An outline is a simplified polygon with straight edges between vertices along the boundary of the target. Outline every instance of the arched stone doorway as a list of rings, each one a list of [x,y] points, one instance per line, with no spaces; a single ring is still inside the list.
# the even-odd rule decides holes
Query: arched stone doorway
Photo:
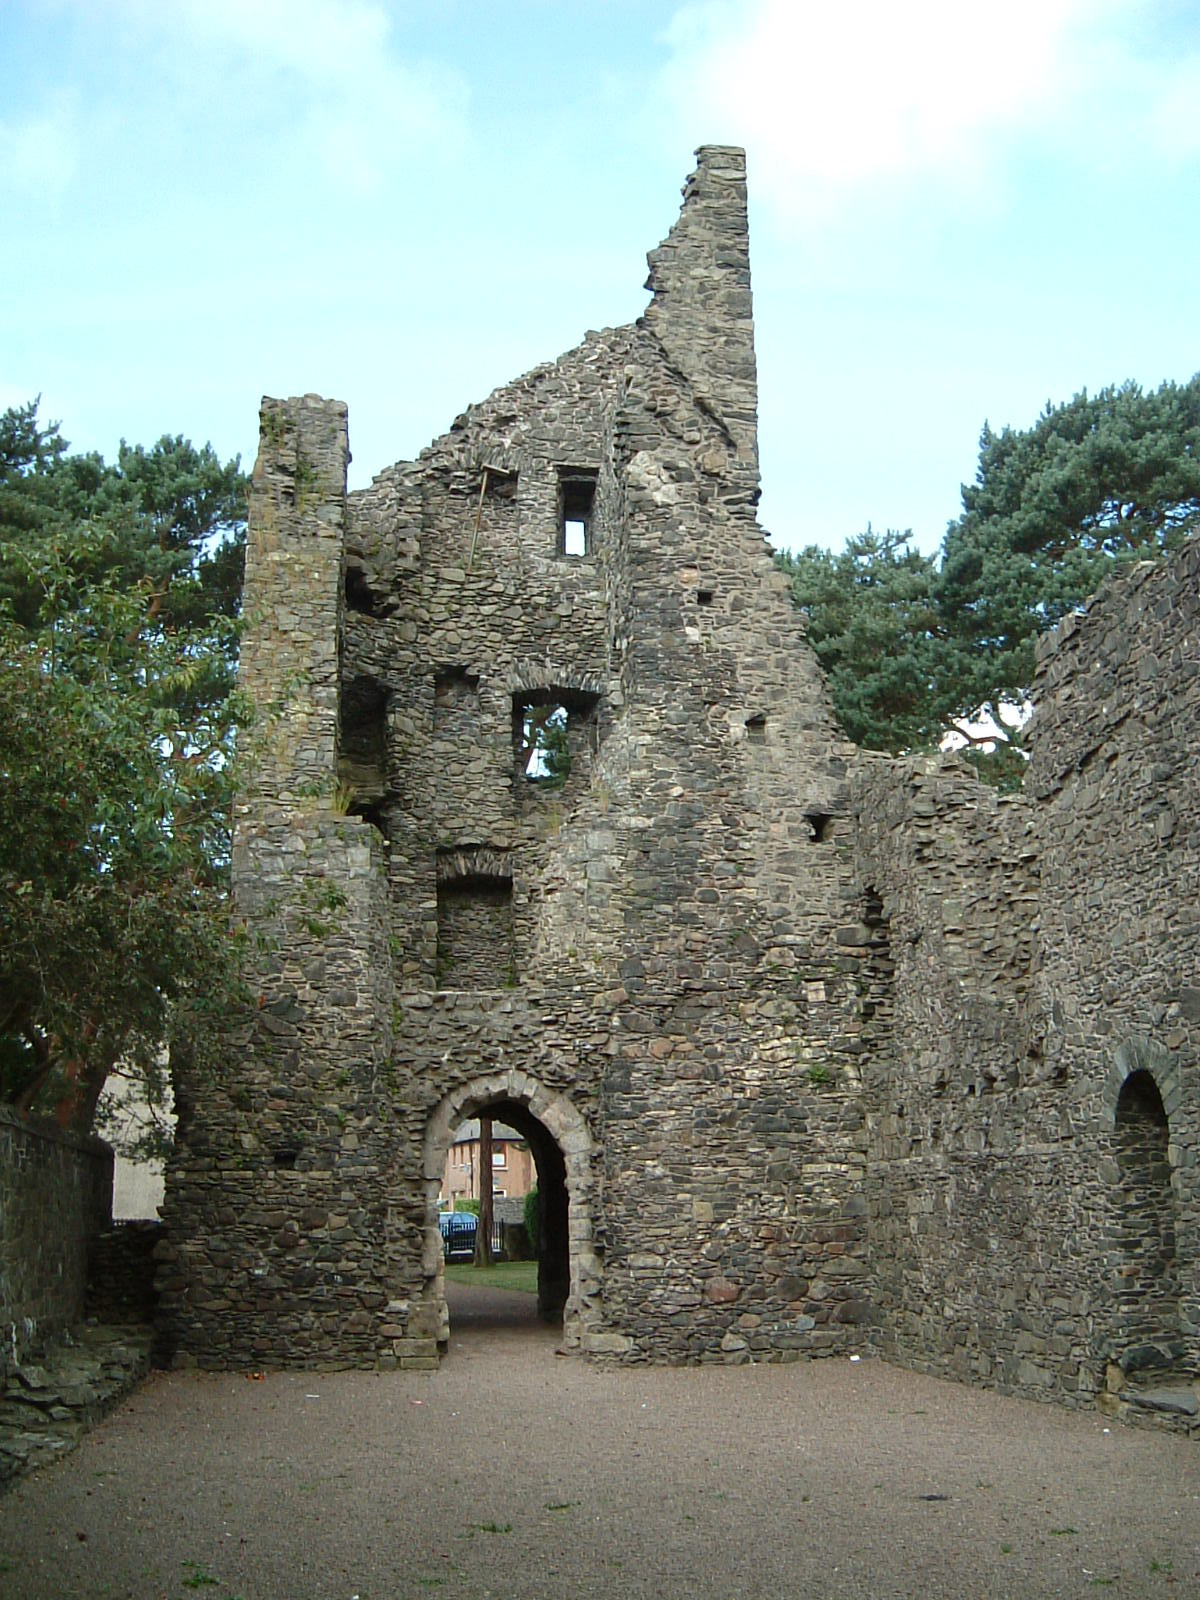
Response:
[[[577,1350],[600,1324],[601,1265],[593,1239],[595,1145],[584,1117],[565,1095],[550,1090],[521,1070],[507,1070],[481,1076],[450,1091],[434,1108],[427,1123],[423,1156],[425,1199],[424,1295],[436,1300],[439,1345],[444,1348],[449,1336],[449,1316],[446,1303],[441,1239],[437,1220],[439,1187],[453,1133],[464,1120],[482,1114],[509,1123],[529,1140],[536,1164],[542,1208],[538,1298],[540,1314],[548,1320],[562,1319],[564,1347]]]

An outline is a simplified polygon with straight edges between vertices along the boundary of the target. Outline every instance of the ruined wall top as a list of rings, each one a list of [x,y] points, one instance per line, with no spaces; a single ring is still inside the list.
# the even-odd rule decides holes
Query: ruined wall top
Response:
[[[696,402],[715,415],[737,442],[738,453],[757,485],[757,386],[750,276],[745,152],[737,147],[707,144],[697,151],[698,166],[683,189],[684,203],[679,217],[666,240],[648,254],[650,273],[646,286],[654,295],[640,323],[659,340],[670,362],[690,381]]]
[[[1135,563],[1119,569],[1080,613],[1070,615],[1038,645],[1034,697],[1037,710],[1029,731],[1032,756],[1026,791],[1042,799],[1094,763],[1097,752],[1112,743],[1113,735],[1127,723],[1156,731],[1159,767],[1188,768],[1193,760],[1193,715],[1199,693],[1195,664],[1200,648],[1200,539],[1194,539],[1163,561]]]
[[[242,687],[253,697],[258,713],[251,781],[255,794],[268,801],[290,803],[333,787],[338,737],[338,638],[346,499],[346,471],[349,460],[347,410],[343,403],[308,395],[286,400],[263,398],[260,415],[260,447],[251,482],[245,580],[246,625],[239,670]]]

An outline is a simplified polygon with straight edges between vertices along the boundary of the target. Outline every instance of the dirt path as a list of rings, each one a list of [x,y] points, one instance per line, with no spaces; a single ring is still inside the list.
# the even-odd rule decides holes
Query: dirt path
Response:
[[[530,1297],[503,1295],[501,1328],[486,1328],[487,1307],[461,1295],[450,1356],[437,1374],[156,1375],[70,1457],[0,1499],[0,1595],[6,1600],[69,1600],[86,1596],[226,1600],[391,1600],[442,1595],[459,1600],[553,1600],[576,1596],[666,1600],[893,1597],[1200,1596],[1200,1449],[1178,1438],[1108,1426],[1101,1419],[964,1389],[868,1361],[737,1368],[598,1370],[555,1354],[557,1336],[537,1326]]]

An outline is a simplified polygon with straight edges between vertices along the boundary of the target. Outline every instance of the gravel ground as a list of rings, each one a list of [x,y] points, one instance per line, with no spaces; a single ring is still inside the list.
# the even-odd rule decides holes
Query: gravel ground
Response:
[[[460,1600],[557,1600],[570,1596],[668,1600],[891,1597],[1200,1596],[1200,1449],[1185,1440],[924,1378],[869,1360],[744,1367],[597,1369],[555,1354],[557,1338],[532,1322],[532,1297],[451,1288],[455,1330],[449,1358],[436,1374],[155,1375],[67,1459],[28,1478],[0,1501],[0,1595],[5,1600],[69,1600],[85,1596],[226,1600],[379,1600],[440,1595]]]

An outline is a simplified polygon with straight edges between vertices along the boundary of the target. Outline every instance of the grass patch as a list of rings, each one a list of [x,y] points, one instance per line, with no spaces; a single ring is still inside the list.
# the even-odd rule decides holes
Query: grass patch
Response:
[[[220,1580],[211,1574],[202,1563],[186,1560],[182,1564],[188,1575],[180,1579],[184,1588],[195,1589],[213,1586],[218,1586]]]
[[[537,1262],[499,1262],[490,1267],[478,1267],[468,1263],[446,1263],[445,1268],[446,1280],[462,1284],[513,1290],[533,1294],[537,1294]]]

